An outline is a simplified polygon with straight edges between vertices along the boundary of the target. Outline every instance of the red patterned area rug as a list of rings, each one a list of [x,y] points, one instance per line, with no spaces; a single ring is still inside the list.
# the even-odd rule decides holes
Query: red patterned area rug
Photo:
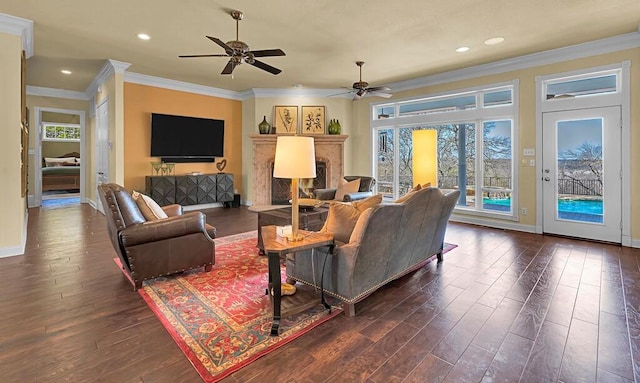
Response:
[[[206,273],[199,269],[169,277],[164,277],[145,282],[139,292],[157,316],[205,382],[215,382],[242,368],[253,361],[300,336],[322,323],[341,313],[342,309],[334,308],[330,314],[320,303],[306,311],[282,319],[280,326],[280,337],[271,337],[272,307],[269,297],[265,293],[268,280],[267,256],[259,256],[256,246],[257,231],[232,236],[216,239],[216,262],[211,272]]]

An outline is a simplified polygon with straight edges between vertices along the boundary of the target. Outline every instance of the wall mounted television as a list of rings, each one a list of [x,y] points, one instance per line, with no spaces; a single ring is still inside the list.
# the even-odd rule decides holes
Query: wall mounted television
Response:
[[[159,157],[166,162],[215,162],[215,157],[223,157],[224,149],[224,120],[151,113],[151,157]]]

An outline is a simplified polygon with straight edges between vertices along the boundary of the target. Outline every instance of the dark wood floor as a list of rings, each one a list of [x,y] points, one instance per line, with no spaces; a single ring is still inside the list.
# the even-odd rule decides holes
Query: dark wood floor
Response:
[[[356,306],[358,315],[352,319],[341,315],[227,378],[226,382],[640,382],[640,250],[595,243],[450,223],[446,239],[460,246],[446,255],[443,264],[433,263],[387,286]],[[105,218],[87,205],[55,206],[29,210],[27,249],[25,255],[0,259],[0,382],[200,382],[198,375],[139,295],[133,291],[112,261],[115,254],[107,237]],[[256,228],[256,216],[245,209],[212,209],[207,220],[217,226],[219,237]]]

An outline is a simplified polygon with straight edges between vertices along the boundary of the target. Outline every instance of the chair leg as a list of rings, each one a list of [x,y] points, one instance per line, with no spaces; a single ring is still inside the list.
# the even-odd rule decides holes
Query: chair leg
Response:
[[[206,272],[210,272],[212,269],[212,265],[207,265],[204,267],[204,271]]]
[[[345,303],[347,302],[343,303],[343,309],[347,317],[354,317],[355,315],[355,304],[351,303]]]

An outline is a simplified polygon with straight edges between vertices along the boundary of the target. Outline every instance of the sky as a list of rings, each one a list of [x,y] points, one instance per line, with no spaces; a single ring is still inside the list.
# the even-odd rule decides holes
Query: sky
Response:
[[[573,150],[585,142],[595,145],[602,145],[602,119],[598,118],[593,119],[577,120],[559,121],[557,125],[557,146],[559,153],[568,150]]]

